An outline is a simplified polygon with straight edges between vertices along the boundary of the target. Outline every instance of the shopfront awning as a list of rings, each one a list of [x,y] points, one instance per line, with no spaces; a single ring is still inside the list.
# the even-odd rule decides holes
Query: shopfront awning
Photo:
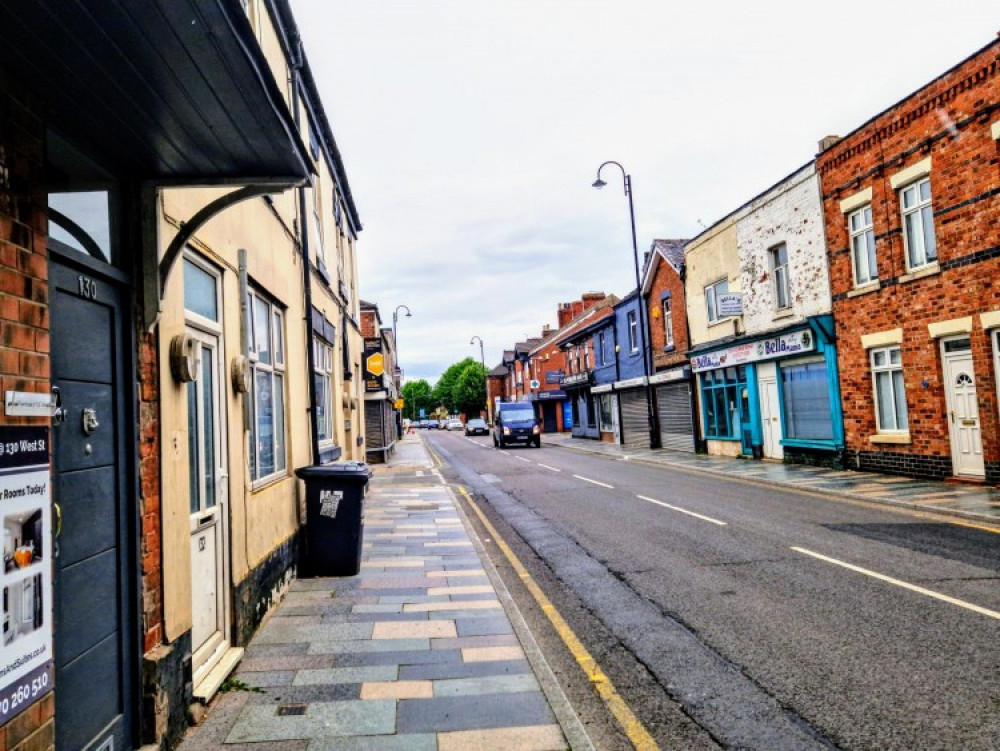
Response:
[[[239,0],[0,0],[0,70],[44,105],[46,122],[120,175],[167,185],[275,184],[289,186],[308,176],[307,152]]]

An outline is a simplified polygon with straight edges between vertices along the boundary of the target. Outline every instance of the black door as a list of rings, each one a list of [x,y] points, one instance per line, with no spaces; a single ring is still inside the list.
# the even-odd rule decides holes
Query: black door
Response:
[[[131,464],[125,457],[134,447],[125,428],[127,413],[123,319],[125,296],[118,272],[89,258],[63,258],[53,253],[50,264],[50,295],[52,383],[59,391],[63,412],[54,422],[54,500],[62,519],[54,559],[54,638],[56,669],[56,748],[63,749],[133,748],[134,714],[132,705],[135,658],[132,534],[129,512]]]
[[[556,403],[549,402],[542,403],[543,427],[543,432],[548,433],[553,433],[557,431]]]

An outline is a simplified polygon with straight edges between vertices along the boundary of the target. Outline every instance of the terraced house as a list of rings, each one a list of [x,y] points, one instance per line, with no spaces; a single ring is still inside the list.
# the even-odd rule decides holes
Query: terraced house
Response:
[[[0,707],[0,746],[7,748],[124,749],[150,743],[169,748],[183,733],[190,709],[209,698],[235,664],[240,651],[296,569],[302,490],[292,471],[300,465],[365,455],[355,243],[361,227],[340,156],[305,58],[287,0],[180,2],[135,5],[93,0],[74,0],[54,6],[39,2],[0,5],[0,327],[0,373],[6,398],[0,428],[4,442],[33,447],[4,464],[6,482],[42,490],[4,506],[5,527],[19,564],[2,571],[5,602],[18,598],[18,616],[4,631],[0,685],[24,700]]]
[[[951,477],[994,484],[1000,481],[1000,415],[997,398],[1000,343],[1000,145],[1000,42],[992,42],[927,85],[884,110],[843,138],[826,138],[816,164],[821,180],[840,368],[848,466],[938,480]]]

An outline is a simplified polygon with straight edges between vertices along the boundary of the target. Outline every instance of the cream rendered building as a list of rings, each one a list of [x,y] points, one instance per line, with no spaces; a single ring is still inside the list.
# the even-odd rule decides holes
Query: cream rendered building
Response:
[[[315,463],[366,458],[356,240],[361,227],[339,153],[302,49],[287,0],[253,0],[245,5],[256,36],[310,158],[311,180],[284,192],[268,193],[266,183],[246,189],[164,189],[157,204],[160,238],[158,260],[164,280],[158,317],[152,322],[160,364],[158,380],[161,459],[162,647],[181,652],[170,660],[190,658],[194,700],[207,701],[234,668],[245,644],[294,576],[304,515],[304,488],[293,470]],[[154,582],[146,576],[143,596]],[[184,232],[183,248],[175,239]]]
[[[685,286],[686,308],[692,351],[696,352],[700,346],[735,337],[743,331],[742,317],[725,315],[720,310],[720,297],[725,294],[741,293],[742,279],[738,253],[736,224],[732,216],[727,216],[690,241],[685,247]],[[707,439],[705,426],[706,406],[703,402],[703,390],[698,388],[698,412],[701,417],[699,434],[710,454],[736,456],[742,453],[741,443],[738,437],[733,440]],[[736,389],[736,399],[731,399],[720,408],[728,414],[741,409],[739,389]]]

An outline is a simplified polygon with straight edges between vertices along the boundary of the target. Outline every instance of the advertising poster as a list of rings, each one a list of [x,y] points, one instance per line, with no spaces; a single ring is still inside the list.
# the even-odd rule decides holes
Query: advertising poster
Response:
[[[43,427],[0,426],[0,512],[3,518],[3,568],[1,576],[3,610],[2,645],[0,649],[0,724],[4,724],[54,688],[54,671],[52,633],[52,566],[51,483],[49,467],[48,429]]]
[[[385,371],[385,365],[382,350],[382,340],[378,338],[364,338],[364,368],[365,390],[368,393],[380,391],[384,389],[382,376]]]

